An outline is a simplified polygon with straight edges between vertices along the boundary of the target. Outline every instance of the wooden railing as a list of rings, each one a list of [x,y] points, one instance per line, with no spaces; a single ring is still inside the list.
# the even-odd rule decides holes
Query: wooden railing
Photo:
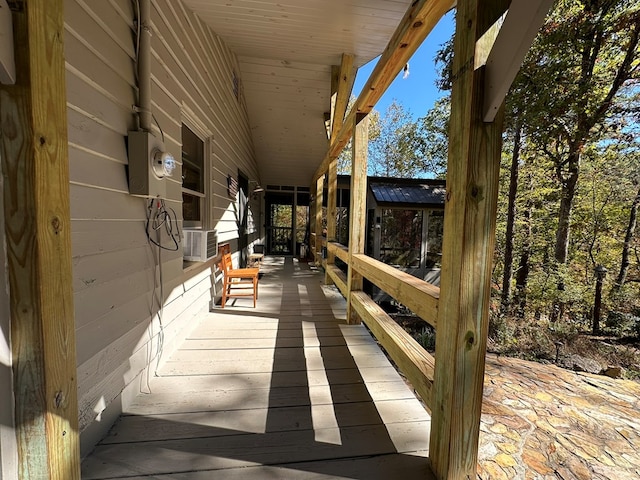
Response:
[[[497,42],[500,19],[512,2],[508,0],[458,2],[449,141],[442,261],[441,291],[425,282],[364,255],[367,217],[367,191],[368,113],[426,35],[455,2],[448,0],[415,0],[410,6],[353,107],[338,132],[331,135],[331,143],[324,160],[312,178],[310,191],[315,192],[311,219],[312,231],[322,232],[323,183],[327,177],[327,238],[336,239],[337,157],[351,139],[351,167],[349,217],[349,250],[329,242],[326,261],[322,262],[321,235],[313,239],[315,261],[326,265],[325,281],[334,282],[347,298],[348,323],[365,322],[432,411],[429,448],[431,466],[438,480],[456,480],[476,477],[491,283],[500,166],[503,109],[492,109],[498,113],[494,121],[483,121],[483,103],[496,88],[484,78],[495,66],[490,67],[486,56],[499,55],[502,50],[492,50],[493,43],[511,43],[511,32]],[[437,362],[363,291],[364,278],[369,280],[437,329]],[[348,265],[346,275],[334,265],[336,256]],[[508,59],[509,68],[519,63]],[[349,82],[336,82],[337,89]],[[510,10],[505,25],[513,17]]]
[[[409,381],[431,411],[435,360],[408,332],[396,322],[368,295],[362,291],[348,291],[347,275],[335,265],[324,263],[326,273],[344,296],[350,300],[350,305],[370,330]],[[348,264],[351,257],[351,268],[412,311],[431,326],[435,327],[437,323],[439,295],[439,288],[363,254],[349,254],[347,247],[336,242],[327,242],[328,252]]]
[[[438,311],[439,288],[432,285],[419,278],[363,254],[352,255],[352,266],[359,273],[431,325],[436,326]]]

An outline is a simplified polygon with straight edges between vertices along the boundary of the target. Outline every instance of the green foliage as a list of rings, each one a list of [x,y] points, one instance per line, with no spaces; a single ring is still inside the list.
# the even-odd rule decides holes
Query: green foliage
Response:
[[[429,326],[425,326],[422,330],[416,337],[417,342],[426,350],[430,352],[435,352],[436,334],[434,329]]]
[[[368,171],[369,175],[399,178],[443,177],[446,167],[448,143],[448,119],[450,111],[450,103],[448,95],[437,101],[432,109],[422,118],[414,121],[410,112],[401,104],[394,100],[382,115],[374,109],[369,115],[369,126]],[[352,147],[349,141],[338,158],[338,174],[351,174]],[[355,98],[351,97],[350,106],[355,102]]]
[[[629,335],[636,336],[640,336],[640,317],[628,313],[617,311],[610,311],[605,321],[605,332],[620,337]]]
[[[430,172],[437,178],[444,178],[446,171],[448,152],[448,139],[449,121],[451,105],[450,96],[446,95],[437,100],[425,116],[418,119],[415,145],[420,169],[424,171]]]
[[[495,314],[490,316],[488,335],[493,344],[500,346],[500,352],[501,352],[509,348],[514,338],[514,324],[507,322],[506,318],[502,315]]]
[[[531,245],[528,260],[530,271],[526,288],[527,317],[562,313],[565,320],[581,328],[588,328],[592,315],[595,282],[594,267],[602,264],[610,271],[604,281],[604,291],[609,292],[620,268],[622,246],[629,219],[630,206],[637,194],[640,171],[640,150],[637,138],[640,100],[640,50],[638,46],[638,33],[640,29],[640,5],[630,0],[590,1],[560,0],[554,7],[530,51],[508,96],[505,144],[497,228],[498,234],[494,280],[497,284],[502,277],[505,226],[512,131],[519,122],[523,124],[523,140],[519,172],[514,238],[515,256],[521,255],[525,245]],[[640,302],[638,283],[625,286],[625,296],[605,296],[603,309],[618,308],[626,302],[637,306]],[[630,280],[638,279],[638,234],[632,241],[636,254],[630,267]],[[561,235],[560,225],[564,220],[569,225],[566,235]],[[564,243],[567,252],[566,261],[560,254]],[[445,50],[440,58],[449,58]]]
[[[606,124],[605,120],[614,118],[614,112],[633,106],[618,104],[625,87],[638,80],[638,31],[640,20],[638,3],[633,0],[583,1],[560,0],[554,7],[527,57],[514,86],[512,103],[525,118],[529,134],[533,136],[540,149],[559,161],[563,160],[574,147],[571,142],[593,141],[607,132],[611,125]],[[563,169],[569,166],[558,163],[558,168]]]
[[[373,175],[398,178],[407,178],[423,176],[421,170],[422,165],[418,147],[420,141],[417,122],[413,121],[411,113],[395,100],[389,106],[379,122],[379,135],[369,142],[369,173]]]
[[[553,258],[554,233],[557,225],[558,193],[553,177],[549,173],[549,160],[527,153],[520,167],[521,184],[518,193],[515,237],[516,255],[520,252],[527,233],[527,220],[522,214],[530,205],[532,212],[531,224],[532,238],[531,272],[527,289],[529,312],[538,311],[550,316],[554,304],[565,303],[567,318],[588,323],[594,299],[594,267],[603,264],[609,271],[604,281],[604,292],[610,291],[620,266],[620,256],[629,216],[629,208],[639,188],[633,174],[639,172],[636,151],[634,161],[619,149],[621,143],[593,145],[583,153],[582,180],[578,185],[573,213],[573,231],[569,247],[569,262],[557,265]],[[604,296],[604,308],[618,308],[622,305],[639,305],[640,299],[637,282],[627,285],[623,296]],[[499,206],[495,280],[501,278],[502,271],[501,260],[506,204],[501,200]],[[637,256],[632,258],[631,279],[638,278],[639,266]],[[637,251],[639,243],[637,233],[632,242]],[[558,290],[558,284],[564,284],[564,290]],[[506,168],[502,175],[507,178]],[[506,194],[501,193],[501,198],[506,198]]]

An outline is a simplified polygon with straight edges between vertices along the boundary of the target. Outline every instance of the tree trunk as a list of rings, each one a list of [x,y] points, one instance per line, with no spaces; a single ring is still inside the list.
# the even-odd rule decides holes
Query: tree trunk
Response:
[[[637,221],[637,215],[640,204],[640,188],[632,204],[629,216],[629,222],[626,231],[624,243],[621,256],[621,263],[620,270],[613,288],[614,292],[620,291],[625,282],[630,264],[629,255],[631,243],[634,234]]]
[[[524,315],[527,300],[526,289],[530,267],[529,260],[531,252],[532,234],[531,220],[532,214],[532,206],[528,205],[524,213],[524,221],[526,228],[518,268],[516,274],[516,288],[515,301],[517,308],[517,316],[522,319]]]
[[[556,261],[561,264],[565,264],[568,257],[568,249],[569,241],[571,216],[579,173],[580,154],[576,147],[575,151],[570,152],[567,163],[569,168],[567,174],[563,174],[561,165],[557,167],[557,176],[562,185],[560,206],[558,217],[558,225],[556,234],[555,255]]]
[[[518,119],[514,136],[514,143],[510,173],[510,181],[508,199],[508,205],[505,243],[504,266],[501,303],[501,309],[503,314],[507,312],[510,306],[511,300],[511,286],[513,274],[513,257],[514,239],[513,239],[516,210],[516,203],[519,168],[519,156],[521,140],[522,122]]]

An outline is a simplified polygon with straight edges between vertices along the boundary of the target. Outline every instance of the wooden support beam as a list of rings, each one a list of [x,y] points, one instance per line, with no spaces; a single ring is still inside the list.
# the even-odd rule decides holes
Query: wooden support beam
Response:
[[[513,0],[489,54],[486,64],[484,101],[483,118],[485,122],[493,121],[532,43],[545,20],[547,14],[553,4],[553,0]]]
[[[329,111],[324,113],[324,122],[328,140],[330,141],[332,133],[332,126],[333,118],[335,114],[335,110],[337,98],[337,94],[339,82],[340,69],[340,65],[331,65],[331,87],[330,106]]]
[[[322,218],[323,195],[324,183],[324,175],[315,181],[315,216],[314,220],[315,226],[315,234],[314,261],[319,265],[322,260],[323,237]]]
[[[331,133],[331,113],[329,112],[324,112],[324,125],[327,137],[327,139],[330,139]]]
[[[449,145],[441,283],[436,345],[434,396],[430,450],[431,465],[438,480],[476,478],[479,428],[483,389],[492,263],[494,244],[501,145],[502,115],[498,115],[493,123],[483,123],[482,118],[484,68],[474,70],[476,42],[499,16],[502,2],[494,0],[459,0],[454,47],[452,103],[449,136]]]
[[[352,305],[364,322],[399,368],[430,410],[432,403],[432,392],[434,369],[434,359],[404,328],[399,325],[379,306],[365,292],[352,292]]]
[[[10,292],[12,352],[14,362],[15,420],[18,447],[19,479],[80,479],[80,471],[74,313],[72,284],[67,119],[65,81],[63,0],[30,0],[18,3],[13,13],[17,79],[14,86],[0,86],[0,115],[2,168],[4,180],[4,205]]]
[[[325,124],[327,131],[327,136],[330,145],[333,128],[333,120],[335,113],[338,91],[339,82],[340,74],[340,65],[332,65],[331,70],[331,88],[330,107],[330,111],[325,113]]]
[[[351,137],[356,114],[368,114],[406,64],[413,54],[442,17],[455,5],[455,0],[417,0],[412,2],[377,63],[355,104],[337,135],[332,135],[330,147],[322,163],[313,177],[317,178],[326,172],[329,162],[338,156]]]
[[[356,70],[354,67],[354,56],[349,54],[343,54],[341,64],[337,73],[337,82],[335,96],[335,101],[332,99],[331,138],[338,134],[342,127],[356,76]]]
[[[337,215],[337,159],[335,159],[329,163],[329,169],[327,177],[328,188],[327,197],[327,243],[336,241]],[[327,252],[326,265],[333,265],[335,262],[335,255],[331,249],[327,248]],[[331,277],[325,274],[325,283],[329,285],[331,282]]]
[[[435,328],[437,324],[439,297],[439,288],[428,283],[423,280],[363,254],[353,255],[351,261],[354,269],[359,273],[409,309]]]
[[[329,118],[331,128],[332,119],[333,119],[336,105],[338,88],[339,83],[340,71],[340,65],[331,65],[331,86],[330,109],[330,118]],[[331,136],[329,133],[329,137]],[[330,127],[329,130],[331,131]]]
[[[363,277],[353,267],[353,255],[365,253],[366,213],[368,133],[369,120],[365,114],[359,114],[354,118],[352,149],[352,167],[350,189],[350,223],[348,272],[347,276],[348,284],[347,309],[347,322],[353,324],[361,322],[356,312],[351,306],[351,292],[363,290]]]

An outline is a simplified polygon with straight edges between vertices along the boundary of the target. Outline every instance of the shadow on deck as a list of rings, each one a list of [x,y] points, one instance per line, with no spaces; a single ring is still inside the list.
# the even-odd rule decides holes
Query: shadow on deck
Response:
[[[267,258],[263,264],[257,309],[251,309],[252,299],[240,299],[203,317],[179,349],[168,358],[151,381],[151,394],[140,395],[82,465],[82,479],[159,479],[322,479],[337,478],[366,480],[400,478],[405,480],[433,478],[428,466],[429,416],[362,325],[345,325],[345,301],[335,288],[323,286],[323,275],[290,258]]]

